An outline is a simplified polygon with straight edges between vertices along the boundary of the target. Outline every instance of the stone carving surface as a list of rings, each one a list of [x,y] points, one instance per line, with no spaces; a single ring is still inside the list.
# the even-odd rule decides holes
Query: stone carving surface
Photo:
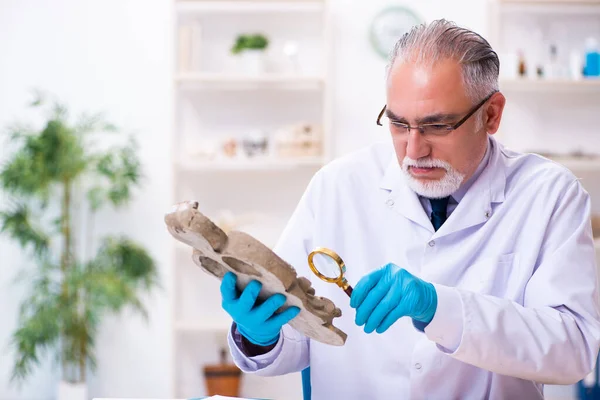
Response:
[[[316,295],[310,281],[304,277],[299,277],[293,267],[274,253],[271,249],[244,232],[233,230],[227,234],[198,210],[199,204],[191,200],[176,205],[172,211],[165,216],[165,222],[169,231],[174,238],[192,247],[192,259],[202,270],[220,280],[228,270],[236,274],[238,290],[242,291],[251,280],[258,280],[263,284],[259,298],[263,300],[275,293],[282,293],[288,298],[278,313],[290,306],[297,306],[302,311],[288,324],[313,340],[341,347],[345,342],[347,335],[333,325],[333,318],[341,316],[341,311],[331,300]]]

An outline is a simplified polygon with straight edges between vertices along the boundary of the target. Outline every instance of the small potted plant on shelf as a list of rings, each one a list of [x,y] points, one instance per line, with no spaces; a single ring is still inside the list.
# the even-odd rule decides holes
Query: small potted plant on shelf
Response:
[[[242,65],[244,72],[255,75],[263,73],[265,61],[264,56],[266,50],[269,44],[269,41],[263,34],[258,33],[254,34],[239,34],[231,50],[232,54],[241,57]]]
[[[144,248],[126,236],[105,236],[96,247],[92,231],[94,214],[104,206],[122,207],[130,201],[134,189],[141,181],[140,164],[136,156],[135,142],[115,133],[117,129],[98,115],[83,117],[74,123],[69,120],[66,107],[53,101],[38,128],[22,125],[11,126],[6,148],[9,155],[0,166],[0,189],[7,200],[0,211],[0,231],[18,243],[31,261],[19,276],[30,289],[21,304],[18,325],[11,338],[15,359],[10,383],[22,383],[31,375],[47,351],[51,351],[61,372],[56,399],[61,400],[88,400],[86,380],[88,368],[93,372],[96,365],[95,354],[96,338],[102,318],[108,313],[117,313],[129,305],[146,319],[147,313],[139,295],[160,285],[155,262]],[[97,141],[98,136],[112,131],[113,140],[124,139],[123,143],[103,150]],[[43,96],[32,103],[37,108],[46,106]]]

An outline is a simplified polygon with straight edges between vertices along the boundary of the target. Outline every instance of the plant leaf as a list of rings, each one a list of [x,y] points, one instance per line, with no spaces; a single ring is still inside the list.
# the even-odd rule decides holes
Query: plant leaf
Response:
[[[87,300],[90,310],[97,310],[107,308],[117,313],[128,305],[143,316],[144,320],[148,318],[147,311],[138,296],[138,289],[150,290],[154,286],[160,287],[159,279],[155,262],[141,246],[126,238],[107,237],[103,241],[97,255],[88,265],[85,276]]]
[[[98,132],[117,132],[118,130],[116,126],[112,123],[106,120],[104,113],[97,113],[95,114],[84,114],[80,117],[78,122],[75,126],[74,129],[78,134],[82,134]]]
[[[20,204],[14,210],[7,212],[0,212],[0,232],[6,232],[24,248],[32,245],[34,252],[38,255],[45,255],[48,251],[50,240],[48,235],[43,231],[41,227],[34,225],[30,210],[25,204]]]
[[[148,288],[157,282],[157,267],[153,259],[143,247],[132,240],[125,237],[105,237],[95,259],[95,266],[104,270],[114,270],[119,272],[124,277],[133,282],[140,282],[144,287]]]
[[[92,189],[95,193],[87,195],[93,198],[92,209],[97,209],[106,200],[116,207],[122,206],[128,203],[132,194],[132,188],[139,185],[141,180],[140,163],[136,154],[137,145],[133,139],[128,144],[122,147],[113,149],[102,155],[96,157],[96,173],[106,181],[106,184],[102,185],[102,189],[98,189],[98,186]]]
[[[30,196],[37,195],[43,198],[47,197],[52,184],[74,181],[85,170],[87,162],[81,140],[69,126],[62,119],[53,119],[48,121],[41,132],[27,136],[22,144],[15,152],[0,172],[0,182],[3,188],[11,193]]]
[[[90,203],[90,207],[92,211],[97,211],[102,205],[107,196],[106,194],[106,190],[99,186],[97,186],[90,189],[87,194],[88,202]]]
[[[47,96],[47,93],[40,89],[34,89],[33,91],[33,95],[34,97],[30,104],[30,106],[35,107],[45,104]]]
[[[15,142],[19,142],[23,139],[34,134],[33,128],[29,125],[17,122],[7,127],[8,137],[10,143],[14,144]]]
[[[0,183],[3,189],[12,194],[25,196],[38,195],[42,198],[47,197],[49,185],[49,180],[47,174],[43,169],[39,157],[32,157],[27,150],[22,149],[14,153],[11,159],[5,164],[0,172]]]
[[[11,344],[16,349],[17,355],[11,377],[11,382],[22,382],[39,364],[42,353],[57,346],[60,332],[61,311],[59,296],[48,277],[34,281],[32,295],[26,299],[21,308],[19,327],[12,335]]]

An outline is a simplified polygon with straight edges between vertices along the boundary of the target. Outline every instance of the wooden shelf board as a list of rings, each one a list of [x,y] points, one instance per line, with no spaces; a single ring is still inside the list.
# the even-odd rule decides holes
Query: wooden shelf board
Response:
[[[542,93],[557,92],[571,92],[575,93],[586,92],[595,92],[600,93],[600,79],[594,78],[583,78],[579,80],[565,79],[543,79],[518,78],[514,79],[500,79],[500,89],[513,92],[538,92]]]
[[[292,13],[303,12],[316,13],[324,11],[324,3],[321,1],[250,1],[246,0],[230,1],[217,1],[191,0],[185,1],[181,0],[176,2],[177,11],[181,13]]]

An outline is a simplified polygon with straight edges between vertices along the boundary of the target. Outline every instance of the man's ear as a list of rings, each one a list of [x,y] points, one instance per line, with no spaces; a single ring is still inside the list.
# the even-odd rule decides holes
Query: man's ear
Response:
[[[485,112],[485,128],[488,134],[494,134],[498,131],[506,100],[505,96],[499,92],[494,94],[490,100]]]

